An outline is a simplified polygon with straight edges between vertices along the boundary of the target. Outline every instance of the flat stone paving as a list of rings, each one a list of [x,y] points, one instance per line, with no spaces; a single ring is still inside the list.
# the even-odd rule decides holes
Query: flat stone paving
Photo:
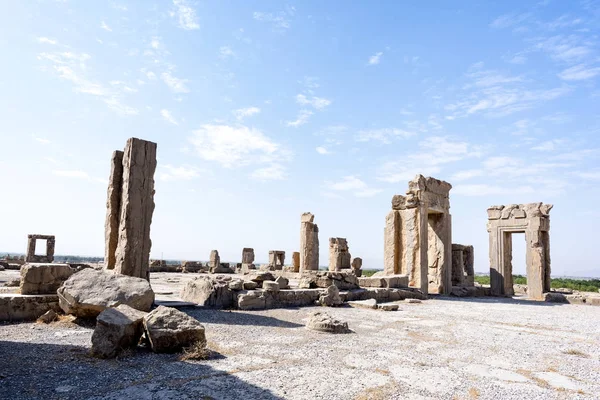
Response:
[[[258,311],[225,311],[188,308],[182,309],[205,324],[210,348],[216,352],[216,357],[208,361],[181,362],[176,355],[155,355],[142,347],[116,360],[98,360],[87,356],[93,327],[60,322],[46,325],[32,323],[0,324],[0,398],[23,399],[259,399],[600,399],[600,307],[541,303],[504,299],[440,299],[414,304],[400,303],[400,311],[390,312],[368,309],[315,307]],[[317,310],[329,312],[335,317],[348,322],[354,333],[337,335],[309,331],[304,326],[309,314]]]

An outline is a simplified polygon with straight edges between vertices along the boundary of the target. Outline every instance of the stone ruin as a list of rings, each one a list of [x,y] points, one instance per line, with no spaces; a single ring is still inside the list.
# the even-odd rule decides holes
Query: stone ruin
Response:
[[[291,272],[297,273],[300,272],[300,253],[298,252],[293,252],[292,255],[292,259]]]
[[[107,209],[105,227],[105,268],[120,274],[147,279],[149,279],[149,259],[151,246],[150,229],[154,208],[154,175],[157,163],[156,156],[157,144],[136,138],[129,138],[124,151],[114,151],[111,160],[111,169],[107,197]]]
[[[51,235],[29,234],[28,236],[27,251],[25,259],[25,262],[30,263],[51,263],[54,261],[55,241],[55,236]],[[44,255],[36,255],[36,244],[37,240],[46,240],[46,250]]]
[[[474,249],[472,245],[452,244],[452,286],[474,286]]]
[[[551,281],[549,230],[550,226],[549,213],[553,206],[549,204],[537,203],[513,204],[505,206],[493,206],[488,209],[488,220],[490,267],[491,293],[497,296],[510,296],[514,295],[512,269],[512,233],[525,233],[526,246],[527,290],[529,298],[539,300],[544,299],[544,292],[549,292]]]
[[[351,269],[351,255],[349,252],[349,247],[346,238],[329,238],[329,271],[340,271],[343,269]]]
[[[358,257],[354,257],[356,258],[352,259],[351,268],[353,272],[357,277],[361,277],[362,275],[362,258]]]
[[[301,217],[300,246],[300,265],[299,272],[310,271],[318,271],[319,267],[319,251],[318,228],[317,224],[314,223],[314,215],[310,213],[303,213]]]
[[[405,274],[409,276],[410,285],[419,288],[425,293],[449,294],[452,288],[451,275],[452,248],[451,243],[451,221],[449,197],[449,192],[452,187],[449,183],[432,178],[417,175],[409,184],[406,196],[398,195],[393,196],[392,203],[392,210],[388,213],[384,230],[384,273],[388,275],[399,274]]]
[[[269,262],[268,264],[271,269],[276,270],[282,270],[285,264],[285,251],[276,250],[273,250],[269,251]]]
[[[255,257],[254,249],[252,248],[243,248],[242,253],[242,268],[253,269],[255,269],[254,263]]]

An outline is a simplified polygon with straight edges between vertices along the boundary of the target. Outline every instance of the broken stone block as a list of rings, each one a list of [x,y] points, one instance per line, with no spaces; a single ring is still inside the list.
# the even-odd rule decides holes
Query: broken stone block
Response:
[[[329,238],[329,271],[340,271],[343,269],[351,269],[351,256],[349,252],[349,247],[346,238]]]
[[[47,312],[40,316],[37,320],[37,322],[42,323],[48,324],[58,319],[58,314],[53,310],[48,310]]]
[[[236,291],[243,290],[244,288],[244,281],[241,279],[237,279],[230,281],[228,284],[229,289]]]
[[[57,289],[76,271],[67,264],[49,264],[27,263],[21,267],[20,274],[21,274],[20,287],[21,294],[31,295],[36,294],[56,294]]]
[[[261,310],[266,308],[266,296],[269,294],[264,292],[258,291],[249,291],[245,293],[240,293],[237,297],[237,302],[239,310]]]
[[[174,308],[159,306],[143,318],[143,325],[150,343],[152,350],[156,353],[167,353],[179,351],[183,348],[199,343],[206,343],[205,332],[205,328],[199,321],[184,313]]]
[[[359,288],[359,284],[358,279],[353,273],[347,272],[333,272],[329,271],[327,272],[320,272],[315,275],[315,283],[317,287],[326,288],[333,284],[333,285],[337,286],[339,290],[350,290]]]
[[[280,289],[285,289],[289,288],[289,280],[286,278],[282,276],[280,276],[275,279],[275,280],[279,285]]]
[[[207,269],[201,262],[191,261],[183,261],[181,265],[182,271],[183,272],[193,273],[207,270]]]
[[[155,205],[154,200],[154,175],[156,167],[156,143],[130,137],[127,142],[123,156],[123,171],[117,246],[115,252],[115,271],[120,274],[149,280],[149,259],[151,247],[150,230]]]
[[[282,270],[285,263],[285,251],[276,250],[273,250],[269,251],[269,263],[268,265],[274,269],[271,270]]]
[[[327,288],[325,292],[320,295],[319,300],[319,304],[323,306],[333,307],[334,306],[340,306],[343,302],[340,297],[338,288],[334,285],[332,285]]]
[[[251,281],[256,282],[261,288],[264,281],[274,281],[275,279],[274,275],[267,271],[260,271],[262,272],[257,272],[250,274],[247,276]]]
[[[65,313],[85,318],[95,317],[107,308],[116,307],[122,303],[141,311],[149,311],[154,301],[154,293],[149,283],[146,279],[114,274],[93,269],[84,269],[68,278],[57,291],[60,307]]]
[[[408,287],[409,279],[408,275],[387,275],[381,278],[386,282],[384,287],[391,288],[406,288]]]
[[[229,308],[233,306],[234,302],[234,294],[229,285],[230,281],[226,280],[221,277],[216,277],[202,276],[188,281],[182,290],[180,295],[182,300],[198,304],[202,306],[214,308]]]
[[[348,323],[337,319],[330,315],[326,313],[322,312],[315,312],[310,315],[306,327],[309,329],[318,331],[322,332],[333,333],[349,333]]]
[[[255,255],[254,250],[253,248],[244,248],[242,252],[242,264],[253,264],[255,259]]]
[[[231,268],[229,263],[221,263],[218,267],[212,268],[211,268],[210,272],[214,274],[232,274],[236,272]]]
[[[91,338],[92,344],[91,352],[94,356],[102,358],[114,358],[123,350],[129,348],[136,347],[143,332],[143,320],[147,313],[132,308],[123,304],[113,308],[108,308],[98,315],[96,322],[96,327]]]
[[[399,305],[395,303],[382,303],[377,305],[377,309],[384,311],[396,311],[399,309]]]
[[[54,259],[55,243],[55,236],[51,235],[29,234],[28,239],[27,253],[25,259],[26,263],[52,263]],[[46,240],[46,255],[36,255],[36,240]]]
[[[208,266],[211,273],[214,273],[214,270],[220,267],[221,263],[220,262],[220,257],[218,251],[219,250],[211,250]]]
[[[357,277],[361,277],[362,275],[362,259],[358,257],[356,257],[352,259],[351,268],[354,273]]]
[[[277,282],[273,281],[263,281],[262,288],[267,291],[272,292],[279,292],[280,288],[279,284]]]
[[[317,288],[316,280],[316,276],[306,276],[301,278],[298,284],[298,288],[303,289],[308,289]]]
[[[258,288],[259,287],[258,283],[251,281],[244,281],[243,284],[243,289],[246,290],[254,290]]]
[[[359,279],[358,277],[359,286],[362,287],[369,287],[380,288],[385,287],[385,282],[383,278],[384,277],[360,277]]]
[[[361,308],[376,309],[377,307],[377,301],[374,299],[366,299],[368,300],[350,301],[348,302],[348,306],[349,305],[356,308]]]

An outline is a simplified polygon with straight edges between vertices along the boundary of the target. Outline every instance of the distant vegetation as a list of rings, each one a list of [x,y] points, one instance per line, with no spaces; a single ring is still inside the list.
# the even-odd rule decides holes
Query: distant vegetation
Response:
[[[558,278],[551,278],[551,288],[564,288],[586,292],[597,292],[600,288],[600,279],[592,279],[588,280],[584,279]],[[490,275],[475,275],[475,281],[481,284],[490,285]],[[520,275],[513,275],[513,284],[527,284],[527,277]]]
[[[377,272],[382,271],[380,270],[375,270],[367,269],[363,269],[362,272],[362,276],[367,277],[369,277],[373,275]]]

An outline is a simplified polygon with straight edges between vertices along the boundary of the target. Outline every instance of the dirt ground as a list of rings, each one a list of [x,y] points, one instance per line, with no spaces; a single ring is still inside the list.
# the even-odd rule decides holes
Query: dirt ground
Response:
[[[88,356],[93,325],[58,322],[47,325],[32,323],[0,324],[0,399],[358,399],[600,399],[600,307],[543,303],[506,299],[466,299],[438,298],[418,304],[400,303],[400,311],[390,312],[346,307],[324,309],[334,316],[348,322],[353,333],[334,335],[307,330],[304,325],[310,313],[324,308],[279,309],[253,312],[207,310],[195,307],[182,309],[204,324],[213,357],[205,361],[179,361],[178,355],[156,355],[144,348],[129,352],[115,360],[98,360]],[[188,276],[156,278],[155,290],[168,298],[175,298],[179,287]],[[172,278],[180,282],[166,282]]]

